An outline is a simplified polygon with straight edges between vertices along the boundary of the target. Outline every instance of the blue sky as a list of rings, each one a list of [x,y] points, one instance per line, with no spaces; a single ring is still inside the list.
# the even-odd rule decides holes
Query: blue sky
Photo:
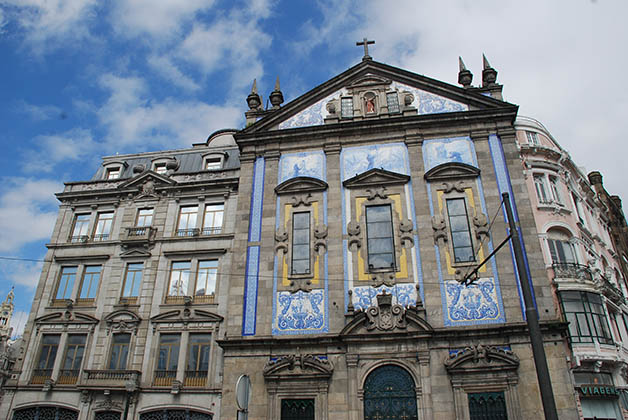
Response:
[[[602,170],[608,190],[626,198],[628,192],[623,175],[628,94],[623,85],[628,58],[623,54],[628,36],[622,20],[628,13],[628,3],[619,1],[530,1],[465,1],[433,2],[410,0],[387,2],[375,1],[255,0],[243,1],[201,0],[0,0],[0,147],[0,257],[42,260],[58,208],[54,193],[61,191],[63,181],[90,179],[98,167],[100,156],[191,146],[219,128],[241,128],[244,123],[245,99],[254,77],[265,101],[278,75],[287,102],[360,61],[363,51],[354,43],[366,36],[377,41],[370,51],[374,59],[454,84],[457,80],[457,59],[460,54],[478,82],[481,78],[481,55],[484,51],[498,72],[506,100],[520,105],[520,114],[539,119],[586,170]],[[40,264],[30,261],[0,260],[0,296],[4,297],[13,284],[16,288],[16,323],[24,323],[39,276]]]

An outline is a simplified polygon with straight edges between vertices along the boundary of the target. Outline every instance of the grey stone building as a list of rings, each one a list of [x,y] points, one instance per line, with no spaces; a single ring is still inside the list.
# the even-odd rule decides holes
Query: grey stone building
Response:
[[[0,419],[229,419],[246,416],[250,419],[484,419],[489,410],[496,418],[529,419],[543,414],[513,255],[505,248],[483,267],[469,287],[459,282],[508,235],[501,210],[501,193],[509,192],[527,252],[526,268],[531,275],[559,417],[577,420],[576,402],[567,367],[566,324],[557,318],[554,299],[546,274],[515,140],[516,106],[503,101],[496,71],[485,61],[481,87],[471,86],[472,74],[461,65],[460,88],[374,61],[366,53],[363,61],[285,105],[278,82],[269,98],[273,108],[263,109],[255,85],[247,100],[246,129],[220,132],[190,149],[107,157],[92,181],[68,183],[59,197],[60,210],[24,338],[28,351],[17,361],[0,408]],[[251,379],[251,396],[246,412],[236,400],[236,382],[244,375]]]

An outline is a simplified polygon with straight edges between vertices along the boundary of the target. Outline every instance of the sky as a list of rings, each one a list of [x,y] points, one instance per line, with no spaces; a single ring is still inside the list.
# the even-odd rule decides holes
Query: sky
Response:
[[[365,37],[376,41],[369,50],[374,60],[457,85],[458,56],[462,56],[477,85],[481,80],[482,52],[497,71],[505,99],[520,106],[519,114],[539,119],[585,171],[600,170],[610,193],[628,197],[623,171],[628,142],[624,137],[628,115],[628,90],[623,85],[628,69],[627,30],[628,2],[620,0],[489,1],[351,0],[110,0],[0,0],[0,300],[15,286],[14,328],[19,332],[26,321],[56,215],[59,205],[53,193],[62,191],[64,181],[90,180],[100,164],[100,156],[179,148],[203,141],[218,128],[243,128],[247,94],[255,77],[260,94],[267,98],[279,76],[286,103],[359,62],[364,50],[354,44]]]

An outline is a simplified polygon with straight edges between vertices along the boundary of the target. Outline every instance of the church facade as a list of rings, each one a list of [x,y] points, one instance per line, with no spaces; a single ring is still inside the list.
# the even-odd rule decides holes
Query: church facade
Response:
[[[558,414],[560,419],[578,419],[576,399],[568,367],[567,324],[558,316],[552,288],[548,281],[515,138],[516,106],[503,101],[496,71],[485,61],[481,87],[471,86],[472,74],[462,66],[457,87],[374,61],[366,54],[363,61],[285,105],[278,82],[269,99],[273,108],[264,110],[255,85],[247,100],[246,129],[221,131],[189,149],[108,157],[91,181],[68,183],[58,198],[62,203],[24,338],[27,350],[16,362],[0,406],[0,418],[20,419],[143,420],[245,418],[252,419],[478,419],[491,418],[527,419],[543,415],[519,281],[512,251],[507,245],[480,268],[467,286],[460,282],[508,236],[501,195],[508,192],[526,252],[526,268],[533,287]],[[235,389],[245,376],[251,385],[238,396]]]

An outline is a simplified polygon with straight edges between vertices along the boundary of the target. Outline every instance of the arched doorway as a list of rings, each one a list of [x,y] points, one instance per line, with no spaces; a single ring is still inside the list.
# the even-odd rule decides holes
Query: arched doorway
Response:
[[[414,381],[408,372],[399,366],[393,365],[386,365],[378,368],[371,372],[367,378],[364,385],[364,420],[417,420],[417,405]]]

